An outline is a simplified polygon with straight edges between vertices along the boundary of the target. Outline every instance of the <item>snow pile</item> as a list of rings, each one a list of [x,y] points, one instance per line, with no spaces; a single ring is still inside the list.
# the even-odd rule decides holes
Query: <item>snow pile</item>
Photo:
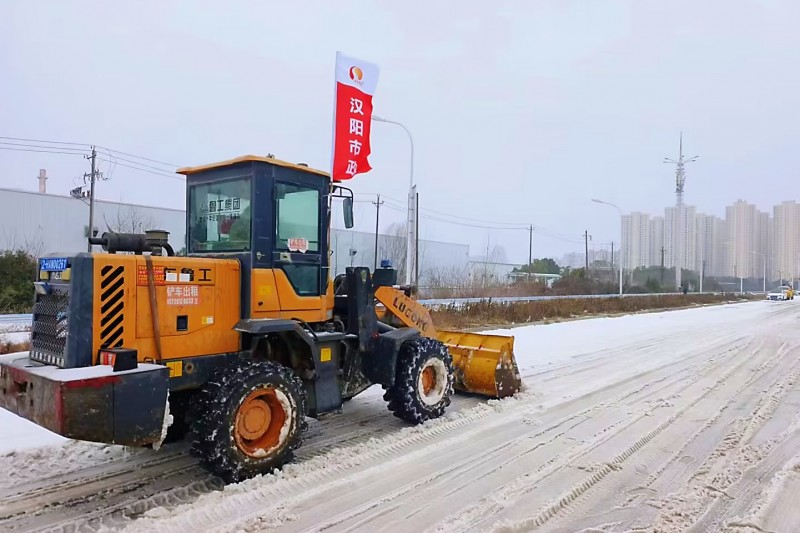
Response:
[[[172,424],[174,420],[174,416],[170,413],[169,398],[169,390],[167,394],[164,417],[159,441],[153,444],[153,450],[159,450],[167,436],[168,429]]]
[[[63,445],[70,441],[18,416],[4,409],[0,408],[0,454],[6,454],[10,452],[57,444]]]
[[[111,445],[66,440],[62,438],[63,444],[50,445],[28,450],[18,450],[8,452],[0,456],[0,471],[4,472],[6,476],[0,477],[0,490],[27,482],[61,475],[76,471],[86,467],[107,463],[125,458],[128,453],[124,447]]]

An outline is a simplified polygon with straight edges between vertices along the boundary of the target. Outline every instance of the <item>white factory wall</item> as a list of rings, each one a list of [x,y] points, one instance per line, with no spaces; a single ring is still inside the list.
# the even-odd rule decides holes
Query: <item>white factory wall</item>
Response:
[[[85,201],[67,196],[0,188],[0,249],[25,249],[37,255],[53,253],[69,255],[87,250],[85,231],[88,227],[89,207]],[[185,212],[181,210],[150,207],[97,200],[96,204],[94,225],[99,235],[106,231],[141,232],[147,229],[162,229],[170,232],[170,242],[176,252],[185,246]],[[341,273],[351,264],[350,249],[356,250],[353,265],[374,267],[374,234],[340,229],[331,229],[331,266],[334,275]],[[420,283],[424,285],[431,272],[466,271],[468,267],[469,247],[465,245],[423,240],[420,244]],[[405,259],[405,240],[399,237],[379,235],[378,266],[381,259],[390,258],[395,268],[403,269]]]
[[[375,233],[362,232],[339,229],[331,229],[331,246],[332,253],[331,264],[333,275],[342,274],[348,266],[368,266],[371,270],[375,263]],[[425,285],[434,273],[440,277],[443,272],[466,272],[468,267],[469,245],[420,240],[420,251],[419,255],[420,265],[419,271],[420,285]],[[382,259],[389,259],[398,272],[404,272],[405,264],[405,238],[386,235],[379,235],[378,244],[378,268]],[[354,250],[356,254],[351,257],[350,250]],[[401,276],[400,283],[404,281]]]
[[[86,201],[66,196],[8,189],[0,189],[0,197],[3,207],[0,211],[0,249],[25,249],[37,255],[51,253],[72,254],[87,250],[86,231],[88,227],[89,207]],[[185,246],[185,215],[183,210],[158,208],[97,200],[95,204],[94,226],[100,236],[105,231],[139,232],[149,229],[162,229],[170,232],[169,240],[176,252]]]

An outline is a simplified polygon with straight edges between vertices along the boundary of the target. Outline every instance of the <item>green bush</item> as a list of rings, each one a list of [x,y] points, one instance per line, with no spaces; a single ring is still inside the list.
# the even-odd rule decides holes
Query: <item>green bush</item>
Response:
[[[34,295],[33,281],[35,280],[37,265],[36,259],[23,251],[6,251],[0,253],[0,313],[27,313],[31,312]]]

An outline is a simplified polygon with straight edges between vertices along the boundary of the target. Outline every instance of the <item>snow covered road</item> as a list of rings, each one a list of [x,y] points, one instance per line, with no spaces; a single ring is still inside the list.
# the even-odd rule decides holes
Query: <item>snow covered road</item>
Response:
[[[44,530],[215,531],[581,531],[783,531],[800,531],[800,419],[797,414],[800,403],[800,307],[791,302],[758,302],[516,328],[516,353],[527,391],[514,398],[494,402],[458,395],[446,417],[420,427],[409,427],[388,413],[378,389],[347,402],[343,414],[312,423],[297,462],[278,473],[226,487],[200,469],[182,444],[166,446],[157,452],[63,441],[0,410],[0,448],[17,450],[0,458],[0,530],[16,531]],[[15,436],[24,431],[24,448]]]

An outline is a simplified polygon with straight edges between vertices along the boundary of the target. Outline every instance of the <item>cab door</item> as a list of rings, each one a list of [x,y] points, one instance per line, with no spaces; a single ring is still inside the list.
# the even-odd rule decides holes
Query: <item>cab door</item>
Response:
[[[276,286],[282,312],[304,310],[320,312],[320,317],[305,315],[304,320],[323,321],[326,317],[323,301],[327,280],[322,267],[327,265],[327,207],[324,187],[320,179],[308,180],[276,180],[274,188],[275,228],[273,259]]]

